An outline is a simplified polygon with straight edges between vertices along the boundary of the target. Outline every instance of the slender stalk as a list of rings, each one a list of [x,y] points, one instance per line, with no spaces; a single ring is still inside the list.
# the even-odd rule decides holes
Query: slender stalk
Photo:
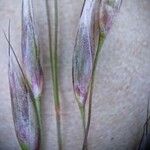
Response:
[[[85,106],[79,106],[81,116],[83,128],[84,137],[85,135],[86,124],[85,120],[86,122],[85,117]]]
[[[83,128],[83,137],[87,136],[86,135],[86,121],[85,110],[85,106],[79,106],[81,117]],[[86,145],[85,150],[88,150],[88,143],[86,143]]]
[[[39,134],[40,139],[39,143],[40,141],[39,145],[40,143],[40,149],[44,148],[43,147],[43,137],[42,139],[43,131],[42,123],[41,114],[41,107],[40,102],[41,98],[40,97],[34,101],[34,105],[37,117],[39,129],[40,133],[39,131],[40,135]]]
[[[48,33],[49,43],[49,47],[50,61],[51,69],[52,77],[52,81],[54,81],[54,76],[53,73],[54,75],[53,71],[54,73],[53,68],[53,56],[52,52],[53,54],[52,49],[52,42],[51,29],[51,24],[50,15],[50,11],[48,10],[50,10],[48,2],[48,0],[46,0],[46,11],[47,15],[48,29]]]
[[[58,41],[58,5],[57,0],[55,0],[55,4],[54,2],[55,6],[55,34],[54,49],[54,55],[53,59],[54,67],[54,75],[55,89],[55,98],[56,104],[59,108],[60,103],[59,100],[59,96],[58,81],[58,64],[57,51],[58,47],[57,49]]]
[[[57,130],[58,142],[59,150],[62,150],[62,142],[61,129],[61,125],[60,110],[60,103],[59,94],[58,79],[58,64],[57,51],[58,47],[57,49],[58,43],[58,1],[56,0],[55,1],[54,5],[55,9],[55,34],[54,49],[54,79],[55,85],[54,90],[55,88],[54,92],[55,104],[56,118]]]
[[[47,15],[48,17],[47,16],[49,35],[49,44],[50,60],[52,76],[53,87],[54,99],[55,106],[56,118],[57,133],[58,143],[58,149],[61,150],[62,150],[62,140],[61,129],[61,125],[60,108],[60,101],[59,96],[58,73],[58,64],[57,51],[58,47],[57,49],[58,43],[58,4],[57,0],[55,0],[54,4],[55,10],[54,9],[55,13],[54,11],[55,19],[55,28],[54,35],[55,33],[54,44],[54,50],[52,49],[51,28],[50,15],[48,14],[50,14],[49,10],[48,0],[46,0]]]
[[[83,3],[81,11],[80,16],[81,17],[83,10],[86,0],[84,0]]]
[[[92,104],[92,99],[93,95],[94,83],[96,68],[99,56],[99,54],[101,50],[105,37],[104,33],[100,33],[99,37],[98,46],[95,58],[94,63],[92,74],[91,85],[90,83],[89,98],[89,103],[88,114],[88,118],[87,125],[85,133],[84,141],[83,145],[82,150],[86,150],[87,145],[87,141],[90,125],[91,120]]]

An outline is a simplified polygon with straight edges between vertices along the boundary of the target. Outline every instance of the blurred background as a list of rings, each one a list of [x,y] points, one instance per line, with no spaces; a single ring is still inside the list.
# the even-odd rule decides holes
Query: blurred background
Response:
[[[146,115],[147,101],[150,94],[150,0],[123,0],[122,6],[119,14],[109,34],[106,39],[99,58],[96,75],[92,111],[92,119],[88,141],[89,145],[89,150],[135,150],[142,134],[143,125],[146,119]],[[83,0],[59,0],[59,42],[58,46],[59,64],[59,79],[61,99],[62,128],[63,142],[64,150],[80,150],[83,138],[82,131],[82,127],[79,110],[73,94],[72,83],[72,56],[79,19],[80,14],[83,2]],[[0,0],[0,84],[0,150],[19,150],[14,130],[11,109],[11,102],[10,98],[7,72],[8,64],[8,45],[4,37],[2,30],[8,31],[7,30],[9,18],[11,21],[11,42],[19,58],[20,55],[21,25],[21,0]],[[37,29],[39,33],[39,38],[43,62],[45,82],[42,105],[42,111],[44,134],[44,140],[45,150],[57,150],[56,126],[55,117],[50,69],[48,47],[48,36],[46,12],[44,0],[35,0],[34,5],[35,17]],[[50,10],[53,21],[53,0],[49,0]]]

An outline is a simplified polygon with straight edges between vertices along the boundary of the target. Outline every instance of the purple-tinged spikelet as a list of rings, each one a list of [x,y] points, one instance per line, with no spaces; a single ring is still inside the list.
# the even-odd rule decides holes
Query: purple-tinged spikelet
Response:
[[[95,29],[95,20],[97,15],[95,10],[96,6],[95,4],[99,1],[91,0],[87,0],[85,3],[81,16],[78,29],[75,46],[73,58],[73,71],[72,69],[73,84],[74,92],[77,100],[80,105],[83,106],[85,103],[87,98],[90,81],[92,73],[93,64],[95,51],[95,40],[94,42],[95,37],[95,33],[93,32]]]
[[[118,11],[119,11],[122,1],[123,0],[101,0],[100,12],[99,19],[100,28],[101,32],[105,32],[103,33],[107,34],[111,27],[113,23],[114,18]]]
[[[9,82],[11,98],[12,113],[15,127],[16,135],[19,143],[22,150],[38,150],[40,146],[40,132],[35,108],[33,104],[33,94],[30,89],[21,68],[20,67],[16,58],[12,52],[10,52],[9,55],[9,66],[8,70]]]
[[[22,57],[24,70],[30,85],[32,85],[31,86],[35,99],[38,99],[41,95],[42,90],[43,86],[43,74],[40,62],[40,51],[36,33],[35,34],[35,29],[34,24],[33,17],[32,0],[22,0],[22,46]]]
[[[120,0],[86,0],[84,5],[79,24],[74,51],[73,58],[72,76],[73,80],[73,86],[76,99],[80,105],[80,106],[84,106],[86,102],[88,94],[88,91],[91,80],[94,65],[94,61],[96,56],[96,51],[98,43],[102,45],[105,38],[112,25],[114,17],[119,9],[122,1]],[[102,41],[98,41],[99,38]]]
[[[120,0],[85,0],[80,19],[76,40],[73,57],[72,75],[73,83],[73,87],[76,99],[78,103],[83,123],[84,133],[84,140],[82,150],[87,150],[87,139],[90,126],[91,117],[92,99],[94,80],[95,71],[99,54],[106,36],[112,25],[114,18],[114,17],[119,9],[122,1]],[[88,114],[87,124],[86,125],[85,108],[85,104],[87,100],[88,99],[89,99],[89,103]]]

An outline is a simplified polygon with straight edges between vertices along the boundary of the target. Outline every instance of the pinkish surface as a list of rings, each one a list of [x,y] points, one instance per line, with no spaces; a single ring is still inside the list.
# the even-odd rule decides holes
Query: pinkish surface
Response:
[[[89,137],[89,150],[131,150],[135,149],[142,133],[142,127],[146,117],[146,108],[148,96],[150,95],[150,50],[150,0],[144,0],[124,0],[121,9],[120,13],[116,19],[115,23],[104,44],[100,57],[97,68],[94,94],[92,112],[92,119]],[[78,107],[73,95],[71,74],[72,70],[72,56],[79,17],[83,1],[77,0],[59,0],[59,54],[60,82],[62,114],[62,122],[63,142],[64,150],[80,150],[82,142],[82,126]],[[1,0],[0,3],[0,60],[0,116],[0,150],[19,150],[14,130],[11,112],[11,107],[8,84],[7,67],[7,43],[3,35],[2,30],[7,30],[8,20],[11,19],[11,41],[19,56],[20,46],[20,40],[21,20],[20,16],[21,0]],[[57,150],[54,104],[52,94],[51,80],[49,59],[48,46],[47,24],[45,8],[45,4],[43,0],[37,0],[35,7],[36,17],[40,38],[40,44],[43,56],[43,63],[45,74],[45,91],[43,95],[42,108],[42,115],[44,119],[44,134],[45,150]],[[51,0],[51,11],[53,11],[53,6]]]

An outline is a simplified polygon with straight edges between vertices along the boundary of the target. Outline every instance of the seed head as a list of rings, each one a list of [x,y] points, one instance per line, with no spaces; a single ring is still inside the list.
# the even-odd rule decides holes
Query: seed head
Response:
[[[43,86],[43,73],[40,60],[40,50],[38,42],[37,37],[35,30],[33,18],[33,13],[32,4],[31,0],[23,0],[22,3],[22,44],[21,42],[22,50],[22,57],[24,70],[30,85],[31,85],[32,90],[35,97],[35,99],[36,99],[41,96],[41,94]]]
[[[37,150],[39,146],[40,137],[40,133],[38,123],[34,105],[33,104],[34,99],[33,94],[30,89],[21,68],[20,69],[20,65],[14,56],[14,55],[11,51],[9,54],[9,66],[8,70],[9,82],[11,98],[12,113],[15,127],[16,135],[19,143],[22,149],[26,149]]]

